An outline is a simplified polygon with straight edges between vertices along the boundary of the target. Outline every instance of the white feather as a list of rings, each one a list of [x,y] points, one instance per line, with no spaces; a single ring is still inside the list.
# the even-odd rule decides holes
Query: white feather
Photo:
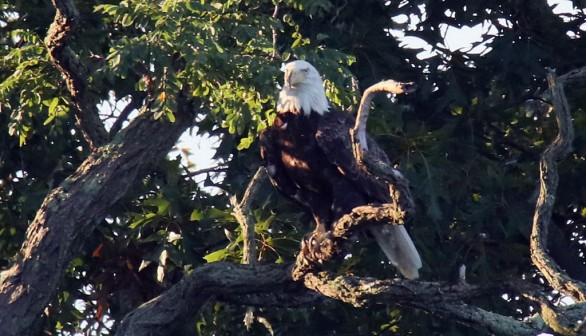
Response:
[[[404,226],[400,225],[372,226],[370,230],[379,245],[392,264],[395,265],[404,276],[410,279],[415,279],[419,277],[418,270],[422,267],[422,263],[419,254],[406,230]]]
[[[325,114],[329,109],[329,104],[325,92],[321,78],[317,70],[309,63],[305,61],[300,60],[289,63],[284,67],[286,82],[279,95],[279,101],[277,107],[277,112],[289,112],[300,113],[302,110],[304,114],[308,115],[313,111],[319,114]]]

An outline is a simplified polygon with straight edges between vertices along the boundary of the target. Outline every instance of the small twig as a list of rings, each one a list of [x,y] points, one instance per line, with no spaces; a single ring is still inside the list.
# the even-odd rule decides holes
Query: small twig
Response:
[[[545,150],[540,161],[540,191],[534,215],[532,231],[530,239],[531,257],[533,262],[550,284],[557,290],[579,301],[586,301],[586,288],[585,284],[572,278],[563,270],[559,266],[550,255],[547,248],[548,236],[548,231],[553,210],[559,177],[556,163],[561,160],[571,152],[574,133],[570,111],[563,87],[557,79],[553,70],[549,70],[547,78],[553,101],[554,109],[559,130],[557,137]]]
[[[358,80],[354,75],[351,75],[351,86],[353,97],[353,101],[357,100],[360,95],[359,81]],[[349,112],[354,115],[356,113],[355,106],[352,105],[349,109]]]
[[[211,167],[198,170],[192,172],[188,172],[187,174],[181,176],[186,177],[191,177],[196,176],[202,174],[213,173],[224,172],[228,170],[228,167],[224,166],[218,166],[214,167]]]
[[[281,56],[278,50],[278,35],[277,30],[273,28],[272,31],[272,37],[273,49],[272,56],[275,60],[275,58],[279,58],[280,60]],[[279,7],[280,0],[276,0],[275,2],[275,6],[274,11],[272,15],[272,17],[276,19],[278,17]]]
[[[366,127],[370,106],[374,93],[379,92],[387,92],[397,94],[410,93],[414,91],[415,87],[414,83],[403,83],[392,80],[386,80],[378,83],[366,89],[361,100],[354,128],[351,133],[353,137],[355,155],[359,162],[362,162],[362,151],[368,150],[366,131]]]
[[[124,122],[127,121],[129,115],[135,110],[140,108],[144,99],[146,95],[142,92],[141,94],[131,98],[131,100],[123,109],[110,129],[109,134],[111,140],[121,129]]]
[[[459,269],[458,282],[462,285],[467,285],[466,274],[466,265],[464,264],[462,264]]]

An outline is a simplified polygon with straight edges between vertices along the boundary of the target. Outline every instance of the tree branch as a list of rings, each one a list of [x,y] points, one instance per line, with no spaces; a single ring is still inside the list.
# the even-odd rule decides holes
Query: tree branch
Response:
[[[571,84],[576,84],[574,83],[579,82],[583,83],[586,82],[586,67],[581,67],[583,68],[576,69],[569,72],[563,75],[558,78],[558,82],[562,85]]]
[[[166,335],[172,334],[173,328],[181,324],[185,319],[198,313],[209,299],[213,297],[231,302],[243,298],[247,305],[256,302],[283,304],[282,300],[271,299],[275,293],[276,297],[287,295],[291,306],[306,304],[316,297],[301,286],[292,282],[286,267],[281,265],[237,265],[225,262],[218,262],[204,265],[198,268],[190,275],[185,277],[178,283],[161,295],[139,307],[125,317],[119,327],[116,334],[125,336]],[[286,293],[306,293],[299,296],[300,300],[298,302]],[[249,294],[266,294],[261,300],[248,298],[256,295],[247,296]]]
[[[233,207],[232,213],[241,226],[243,234],[243,254],[241,263],[253,265],[257,263],[255,228],[255,224],[253,219],[249,214],[250,203],[255,199],[256,194],[258,191],[261,183],[267,176],[265,168],[261,166],[257,170],[255,174],[249,183],[240,203],[235,196],[231,197],[230,201]],[[248,307],[244,319],[244,323],[249,330],[253,321],[254,307]]]
[[[117,331],[117,335],[165,335],[172,334],[173,328],[182,324],[186,318],[196,315],[210,298],[234,304],[286,308],[304,307],[320,304],[328,300],[323,296],[360,306],[376,304],[396,304],[423,310],[436,315],[447,317],[479,329],[502,335],[534,335],[540,330],[532,325],[461,303],[461,300],[513,291],[538,290],[531,286],[510,282],[495,282],[482,286],[453,286],[439,283],[404,280],[379,280],[371,278],[332,276],[325,272],[314,274],[307,274],[302,283],[293,281],[289,267],[281,265],[237,265],[226,262],[218,262],[201,266],[163,294],[142,305],[125,317]]]
[[[79,20],[79,13],[72,0],[53,0],[53,5],[56,10],[54,20],[50,27],[45,40],[51,60],[64,77],[74,105],[72,109],[75,115],[77,125],[89,145],[92,152],[107,142],[108,135],[102,122],[99,117],[97,106],[95,99],[91,99],[87,93],[87,88],[88,84],[87,80],[88,76],[85,69],[74,52],[67,44],[67,40],[77,24]]]
[[[396,197],[400,197],[400,193],[390,189],[394,201],[387,204],[360,206],[353,209],[350,213],[343,216],[337,221],[333,223],[333,227],[329,234],[322,240],[319,243],[319,248],[315,248],[314,244],[318,244],[317,242],[311,239],[307,242],[303,240],[301,249],[297,257],[296,265],[292,272],[293,279],[298,280],[302,279],[309,273],[313,272],[327,261],[332,260],[340,255],[342,245],[351,232],[359,228],[363,229],[367,225],[391,225],[402,225],[409,213],[404,208]]]
[[[398,94],[407,93],[412,93],[415,89],[415,85],[412,83],[402,83],[392,80],[388,80],[377,83],[366,89],[363,95],[360,103],[355,125],[352,133],[354,137],[358,142],[360,146],[359,150],[355,147],[355,153],[361,153],[361,151],[368,150],[368,147],[366,137],[366,127],[370,106],[374,93],[379,92],[386,92]],[[359,158],[360,154],[356,157]]]
[[[50,192],[43,202],[27,232],[26,239],[13,266],[2,274],[3,281],[0,285],[0,323],[4,335],[20,335],[29,327],[47,305],[54,294],[58,284],[70,262],[93,231],[99,219],[110,206],[126,194],[129,189],[139,180],[152,163],[163,159],[181,134],[190,126],[193,119],[193,105],[180,96],[177,102],[176,122],[172,123],[153,119],[152,114],[144,114],[138,117],[108,145],[101,147],[85,160],[75,173],[66,179],[61,185]]]
[[[556,163],[561,160],[571,152],[574,133],[571,115],[563,87],[557,79],[553,70],[549,70],[548,75],[549,88],[552,94],[553,104],[559,131],[557,136],[544,152],[540,161],[540,191],[534,215],[532,232],[530,239],[531,257],[533,262],[547,280],[554,288],[578,301],[586,301],[586,284],[572,278],[563,270],[559,266],[550,255],[547,248],[548,236],[548,231],[553,210],[559,177]]]
[[[273,46],[272,57],[274,59],[278,58],[280,60],[281,56],[278,50],[278,35],[277,31],[274,27],[272,30],[272,42]],[[279,11],[279,6],[280,0],[276,0],[275,3],[274,11],[272,15],[273,19],[277,19]]]
[[[110,129],[109,134],[110,139],[114,137],[118,133],[122,127],[124,122],[127,121],[129,115],[135,110],[139,109],[142,105],[142,101],[145,99],[146,95],[145,93],[140,93],[137,95],[132,97],[130,102],[126,105]]]

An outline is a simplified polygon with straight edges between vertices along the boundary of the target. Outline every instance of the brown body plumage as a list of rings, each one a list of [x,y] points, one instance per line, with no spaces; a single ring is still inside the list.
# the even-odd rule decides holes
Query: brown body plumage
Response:
[[[301,60],[287,64],[285,87],[281,92],[278,113],[273,124],[261,133],[260,140],[261,154],[265,161],[272,182],[279,191],[303,205],[311,212],[317,224],[316,231],[320,234],[330,230],[332,223],[358,206],[374,203],[390,203],[389,186],[387,182],[361,169],[354,156],[350,138],[350,130],[354,124],[354,120],[351,116],[328,107],[319,73],[308,63]],[[421,264],[417,251],[403,226],[389,226],[371,228],[375,238],[387,256],[407,278],[416,278]],[[389,164],[389,159],[373,140],[369,139],[369,152],[378,160]]]

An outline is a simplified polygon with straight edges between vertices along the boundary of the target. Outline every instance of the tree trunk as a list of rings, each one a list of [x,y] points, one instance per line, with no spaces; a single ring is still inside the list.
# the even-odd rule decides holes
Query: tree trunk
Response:
[[[163,120],[153,120],[152,114],[144,113],[138,117],[110,143],[101,147],[94,153],[78,168],[76,172],[48,194],[27,231],[26,239],[13,266],[2,274],[3,281],[0,287],[0,324],[2,328],[2,335],[22,335],[32,324],[53,297],[59,282],[73,257],[79,252],[84,241],[90,236],[108,208],[126,194],[150,167],[152,163],[163,159],[185,129],[189,127],[193,118],[192,104],[178,98],[178,109],[174,123]]]

